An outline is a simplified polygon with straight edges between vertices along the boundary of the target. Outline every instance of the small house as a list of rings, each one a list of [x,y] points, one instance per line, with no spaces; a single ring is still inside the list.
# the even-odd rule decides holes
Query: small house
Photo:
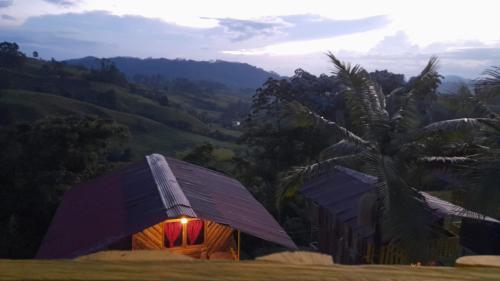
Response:
[[[72,258],[104,250],[163,250],[203,259],[229,259],[238,260],[240,256],[240,231],[291,249],[297,248],[295,244],[277,222],[243,185],[236,180],[221,173],[157,154],[151,154],[141,161],[72,188],[66,192],[35,258],[46,259]]]
[[[312,224],[313,246],[323,253],[330,254],[336,263],[353,264],[374,263],[374,219],[373,208],[370,204],[375,202],[375,195],[377,178],[342,166],[337,166],[331,171],[322,173],[309,179],[299,191],[312,202],[313,219]],[[420,262],[435,264],[452,262],[459,256],[469,254],[500,254],[500,221],[474,213],[424,192],[421,193],[430,211],[430,219],[442,233],[434,240],[430,242],[426,251],[426,259]],[[380,251],[379,263],[386,264],[403,264],[410,263],[404,249],[393,244],[389,243],[390,237],[386,238]]]

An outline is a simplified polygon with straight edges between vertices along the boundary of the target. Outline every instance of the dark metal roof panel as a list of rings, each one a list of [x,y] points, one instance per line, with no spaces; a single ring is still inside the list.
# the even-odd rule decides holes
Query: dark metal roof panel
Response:
[[[228,225],[241,231],[259,238],[279,244],[289,248],[296,248],[295,244],[277,222],[240,182],[223,174],[181,161],[171,158],[166,158],[180,185],[193,208],[200,218],[211,220]]]
[[[479,219],[496,223],[500,223],[500,221],[490,217],[485,216],[481,214],[467,210],[464,208],[431,195],[425,192],[420,192],[424,197],[428,206],[432,209],[433,213],[441,217],[448,216],[463,217],[461,218]]]
[[[104,249],[110,244],[143,229],[148,226],[158,223],[165,219],[165,208],[158,194],[158,190],[151,173],[148,163],[144,160],[91,181],[73,187],[64,194],[62,201],[55,214],[38,252],[35,258],[71,258]]]

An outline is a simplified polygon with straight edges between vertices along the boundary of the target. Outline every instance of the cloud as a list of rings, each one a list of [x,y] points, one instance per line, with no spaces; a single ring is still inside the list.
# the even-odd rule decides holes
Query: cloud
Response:
[[[257,21],[247,20],[243,20],[228,18],[219,18],[217,19],[219,26],[223,27],[226,32],[232,35],[231,41],[240,41],[249,39],[258,36],[270,36],[276,33],[277,29],[280,25],[276,23]]]
[[[312,40],[339,36],[367,31],[377,29],[386,26],[389,22],[388,18],[384,16],[374,16],[365,18],[348,20],[336,20],[324,18],[316,15],[307,15],[294,15],[274,17],[256,20],[245,20],[229,18],[215,18],[218,22],[219,26],[223,28],[228,34],[232,35],[232,41],[242,41],[258,37],[267,39],[266,43],[290,41]]]
[[[59,59],[66,59],[90,55],[101,56],[118,56],[116,55],[147,57],[152,56],[198,58],[192,54],[200,53],[202,44],[206,44],[210,47],[214,47],[214,41],[206,36],[201,29],[182,27],[159,20],[146,18],[138,16],[117,16],[101,11],[81,13],[69,13],[57,15],[48,15],[28,18],[21,26],[8,26],[0,27],[0,32],[3,38],[18,42],[22,49],[27,52],[43,50],[44,56]],[[218,47],[208,52],[204,58],[209,59],[215,57]]]
[[[382,15],[356,19],[344,20],[338,20],[323,18],[316,15],[293,15],[289,16],[285,16],[280,18],[290,25],[282,31],[288,34],[288,39],[292,41],[305,40],[320,39],[370,31],[384,27],[390,22],[388,18]]]
[[[0,0],[0,8],[4,8],[12,6],[14,2],[13,0]]]
[[[11,15],[3,14],[2,13],[1,18],[2,20],[13,21],[15,20],[15,17],[9,16]]]
[[[70,7],[75,6],[79,4],[80,0],[43,0],[46,2],[56,5],[64,7]]]
[[[3,33],[12,35],[27,43],[31,46],[42,46],[49,51],[51,43],[57,46],[57,52],[53,51],[49,55],[59,58],[92,55],[109,55],[159,56],[174,58],[181,57],[199,59],[215,59],[231,57],[221,52],[227,46],[231,46],[236,49],[249,48],[256,48],[284,41],[299,41],[305,38],[320,38],[377,28],[387,20],[382,17],[374,17],[356,20],[331,20],[312,15],[301,15],[277,17],[254,20],[246,20],[227,18],[216,19],[219,23],[215,27],[199,28],[181,26],[158,19],[147,18],[139,16],[117,16],[104,11],[95,11],[80,13],[68,13],[56,15],[47,15],[28,18],[20,27],[4,27]],[[94,42],[86,49],[71,42]],[[313,30],[307,32],[307,28],[327,29],[322,31]],[[55,38],[61,41],[56,43]]]
[[[413,54],[418,52],[419,48],[416,44],[412,44],[409,39],[406,33],[400,31],[393,35],[387,36],[369,51],[370,54],[382,55],[387,54],[395,55],[408,54]]]
[[[387,69],[410,76],[416,75],[425,64],[431,55],[438,55],[441,59],[441,69],[444,74],[456,74],[468,77],[475,77],[488,66],[500,64],[500,45],[490,45],[476,41],[439,42],[426,46],[416,45],[405,32],[398,32],[386,27],[391,22],[384,16],[378,16],[347,20],[335,20],[313,15],[300,15],[278,16],[248,20],[229,18],[216,18],[217,25],[211,27],[199,28],[181,26],[158,19],[127,15],[119,16],[102,11],[39,16],[29,18],[19,26],[0,26],[1,40],[16,41],[21,47],[22,51],[29,53],[36,50],[45,58],[67,59],[91,55],[99,57],[124,56],[182,58],[201,60],[210,60],[217,59],[246,62],[271,70],[277,71],[283,75],[291,75],[295,69],[300,67],[317,74],[329,71],[330,67],[324,53],[330,49],[343,60],[361,64],[369,70],[380,69]]]

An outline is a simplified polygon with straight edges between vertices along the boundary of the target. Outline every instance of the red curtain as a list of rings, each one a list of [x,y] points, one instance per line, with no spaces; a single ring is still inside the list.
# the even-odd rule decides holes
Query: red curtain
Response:
[[[188,243],[191,245],[193,245],[197,240],[203,228],[203,221],[201,220],[192,220],[188,222],[187,227],[187,231]]]
[[[181,233],[182,229],[182,226],[180,222],[170,222],[164,224],[164,230],[165,236],[167,239],[169,243],[169,247],[173,247],[175,242],[178,238]]]

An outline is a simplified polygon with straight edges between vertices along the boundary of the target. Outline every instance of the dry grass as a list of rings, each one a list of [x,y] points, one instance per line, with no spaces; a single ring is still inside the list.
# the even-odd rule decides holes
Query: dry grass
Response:
[[[313,252],[299,251],[294,252],[285,252],[277,253],[256,258],[260,261],[265,261],[278,262],[288,264],[316,265],[334,265],[333,260],[331,256],[319,253]]]
[[[158,280],[167,280],[171,281],[182,280],[218,280],[249,281],[264,280],[268,281],[307,280],[403,280],[407,281],[416,280],[500,280],[500,269],[486,268],[415,267],[403,266],[347,266],[333,265],[329,266],[311,265],[299,265],[285,264],[266,261],[229,262],[225,261],[166,261],[162,262],[98,261],[85,260],[73,261],[69,260],[51,261],[27,260],[20,261],[8,260],[0,260],[0,280]]]
[[[484,256],[467,256],[461,257],[457,259],[456,264],[457,266],[466,267],[495,267],[500,268],[500,256],[482,255]]]
[[[80,257],[75,260],[84,261],[136,261],[151,262],[180,261],[189,261],[194,259],[189,256],[171,253],[167,251],[155,250],[136,250],[134,251],[104,251]]]

